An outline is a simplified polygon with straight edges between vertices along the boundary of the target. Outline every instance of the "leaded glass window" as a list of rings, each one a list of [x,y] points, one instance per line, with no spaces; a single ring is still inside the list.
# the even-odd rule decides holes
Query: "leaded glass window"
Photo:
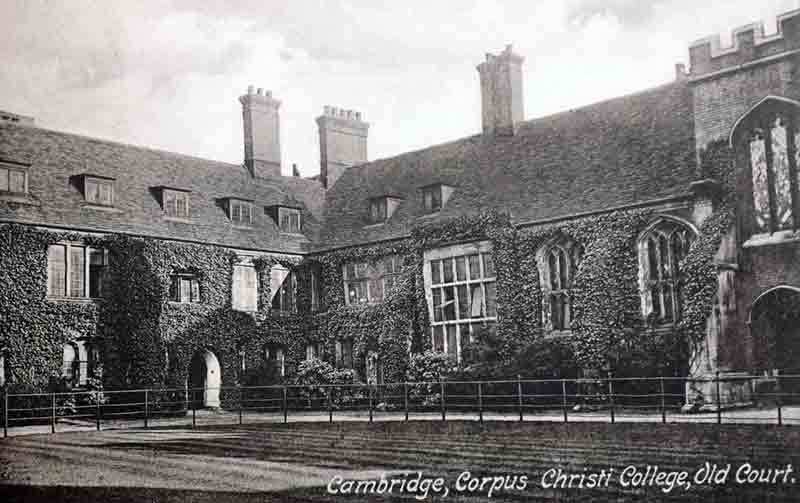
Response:
[[[798,196],[800,153],[797,148],[800,143],[800,134],[796,117],[788,114],[774,106],[766,106],[765,111],[756,113],[745,122],[747,126],[745,140],[751,174],[753,201],[753,221],[756,232],[767,233],[796,229],[798,225],[800,202]]]
[[[580,248],[573,243],[564,241],[553,245],[546,249],[541,265],[545,276],[543,284],[543,311],[545,319],[545,326],[551,330],[565,330],[570,328],[572,317],[571,294],[572,279],[577,268],[581,253]]]
[[[652,316],[657,323],[662,324],[675,323],[680,317],[681,312],[680,297],[681,279],[680,262],[687,255],[694,233],[684,225],[670,220],[664,220],[654,227],[641,239],[640,262],[642,285],[642,304],[644,316]]]

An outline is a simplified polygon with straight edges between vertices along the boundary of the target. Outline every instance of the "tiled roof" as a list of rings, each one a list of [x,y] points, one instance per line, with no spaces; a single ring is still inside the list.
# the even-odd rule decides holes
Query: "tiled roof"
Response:
[[[690,90],[685,83],[676,82],[639,93],[522,123],[516,135],[495,138],[478,135],[350,168],[327,193],[326,217],[319,243],[322,247],[339,246],[404,236],[418,223],[494,208],[507,209],[517,222],[555,218],[686,194],[694,176],[694,138]],[[434,216],[424,216],[419,188],[439,182],[455,186],[456,190],[442,211]],[[386,224],[369,226],[369,198],[387,194],[399,195],[405,199]]]
[[[308,237],[280,233],[272,219],[264,213],[264,206],[283,204],[303,207],[304,232],[310,237],[318,233],[324,201],[324,190],[319,182],[295,177],[252,178],[243,166],[214,161],[37,128],[2,124],[0,128],[0,160],[30,164],[29,179],[30,204],[17,204],[0,201],[0,221],[11,220],[89,230],[127,233],[210,243],[245,249],[293,252],[303,252],[308,246]],[[113,210],[88,208],[76,179],[83,173],[114,178],[115,205]],[[190,190],[190,223],[165,219],[157,189],[160,185]],[[227,217],[221,199],[235,197],[254,201],[254,224],[248,228],[236,227]]]

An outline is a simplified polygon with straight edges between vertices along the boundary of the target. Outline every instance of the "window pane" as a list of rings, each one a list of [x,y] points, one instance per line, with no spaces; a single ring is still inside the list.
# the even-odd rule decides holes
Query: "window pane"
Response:
[[[670,278],[669,253],[669,245],[666,236],[662,235],[659,235],[658,240],[659,261],[661,268],[660,274],[660,278],[665,279]]]
[[[665,321],[673,321],[673,290],[670,284],[663,285],[664,299],[664,315]]]
[[[466,280],[466,257],[462,256],[456,258],[456,278],[458,281],[462,281]]]
[[[557,293],[550,295],[551,322],[553,329],[558,330],[563,329],[563,318],[562,314],[563,312],[562,308],[561,295]]]
[[[424,204],[425,210],[429,212],[433,211],[432,192],[430,189],[426,189],[423,193],[424,199]]]
[[[365,263],[357,263],[356,266],[356,277],[361,278],[365,278],[367,275],[367,264]]]
[[[559,277],[561,288],[569,288],[569,267],[567,261],[567,257],[565,252],[563,249],[559,248],[557,252],[559,261]]]
[[[89,297],[96,298],[102,297],[103,282],[106,269],[104,262],[104,250],[89,249]]]
[[[440,270],[441,266],[441,261],[437,260],[433,260],[430,262],[432,283],[433,285],[440,284],[441,282]]]
[[[85,180],[85,197],[88,202],[99,202],[99,188],[97,182],[92,180]]]
[[[481,277],[480,270],[479,255],[468,255],[469,269],[470,279],[478,279]]]
[[[12,192],[21,193],[25,193],[25,173],[21,171],[15,170],[9,170],[9,190]]]
[[[471,307],[470,311],[471,317],[476,318],[483,317],[483,291],[482,287],[480,283],[471,283],[470,286],[470,291]]]
[[[443,326],[434,326],[433,329],[433,347],[434,351],[439,352],[444,352],[444,347]]]
[[[370,290],[369,292],[370,296],[370,300],[374,302],[382,302],[384,297],[382,279],[372,279],[368,281]]]
[[[790,172],[788,154],[787,131],[780,118],[778,118],[773,125],[771,131],[772,165],[776,198],[775,205],[776,216],[777,218],[776,227],[779,229],[791,228],[793,224]]]
[[[355,267],[354,263],[349,263],[345,265],[345,269],[344,273],[345,279],[351,279],[355,278]]]
[[[198,302],[200,301],[199,290],[199,281],[196,279],[192,279],[190,283],[191,289],[191,301],[194,302]]]
[[[768,189],[767,162],[765,141],[762,132],[757,131],[751,139],[749,144],[750,148],[750,157],[752,176],[755,217],[756,223],[759,230],[769,230],[770,215]]]
[[[48,249],[48,268],[49,290],[51,296],[65,296],[66,270],[66,249],[64,245],[51,245]]]
[[[495,273],[493,259],[491,253],[482,254],[484,264],[484,277],[490,278],[495,276]]]
[[[257,282],[257,274],[254,267],[247,265],[234,265],[233,288],[233,305],[234,309],[248,311],[253,311],[257,310],[258,303],[257,298],[258,291]]]
[[[177,216],[181,218],[188,218],[188,194],[176,194],[177,212]]]
[[[463,358],[463,356],[465,351],[469,345],[471,340],[470,337],[470,328],[469,324],[460,324],[459,327],[459,333],[460,351]]]
[[[456,325],[446,325],[447,335],[447,354],[457,359],[458,352],[457,339],[457,329]]]
[[[9,170],[4,168],[0,168],[0,191],[9,191]]]
[[[458,301],[458,315],[459,319],[466,319],[470,317],[470,307],[468,289],[466,285],[461,285],[457,287]]]
[[[442,261],[442,265],[443,281],[445,283],[453,283],[453,261],[450,257]]]
[[[441,308],[442,302],[441,289],[436,288],[432,290],[433,302],[433,311],[434,321],[442,321],[442,317]]]
[[[651,288],[651,292],[653,308],[653,313],[659,318],[663,318],[663,312],[660,289],[656,286]]]
[[[164,196],[164,207],[165,213],[169,216],[177,216],[176,209],[176,197],[174,192],[170,191],[165,191]]]
[[[431,193],[432,198],[431,201],[431,207],[432,211],[437,211],[441,209],[441,186],[437,186],[432,188]]]
[[[560,288],[559,282],[558,265],[558,261],[556,255],[555,250],[552,250],[548,255],[548,270],[550,278],[550,285],[552,290],[559,290]]]
[[[496,316],[496,282],[490,282],[485,284],[486,294],[486,317],[492,317]]]
[[[241,220],[241,207],[239,203],[235,201],[231,201],[231,220],[235,222],[237,222]]]
[[[187,278],[181,278],[180,283],[180,301],[185,303],[190,301],[191,295],[191,291],[190,280]]]
[[[444,320],[448,321],[456,319],[455,312],[456,314],[456,309],[454,293],[454,287],[451,286],[443,288],[444,299],[443,300],[443,312]]]
[[[99,185],[99,203],[107,205],[111,205],[113,201],[112,192],[112,185],[109,183],[103,183]]]
[[[84,283],[85,267],[84,257],[85,250],[83,247],[71,246],[70,251],[69,278],[70,276],[70,297],[85,297]]]
[[[658,280],[659,276],[658,251],[658,247],[657,240],[650,236],[647,241],[647,248],[649,275],[649,280]]]

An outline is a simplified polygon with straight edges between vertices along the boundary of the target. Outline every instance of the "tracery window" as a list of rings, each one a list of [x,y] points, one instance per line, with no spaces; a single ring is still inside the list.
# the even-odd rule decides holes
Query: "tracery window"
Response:
[[[571,291],[572,281],[578,265],[582,251],[579,246],[569,240],[561,240],[543,249],[538,258],[540,270],[543,274],[542,290],[544,294],[542,298],[545,327],[550,330],[569,330],[572,319]]]
[[[394,287],[401,269],[400,257],[396,255],[388,255],[377,261],[369,262],[351,262],[344,264],[343,269],[345,297],[346,304],[382,303],[388,292]]]
[[[797,193],[800,182],[798,168],[800,164],[800,125],[795,115],[789,114],[775,106],[766,105],[763,110],[753,114],[746,122],[744,141],[750,166],[752,183],[754,230],[759,233],[768,233],[796,229],[800,221],[800,198]]]
[[[695,233],[686,226],[678,222],[670,220],[662,220],[646,232],[640,239],[640,287],[643,313],[645,317],[653,317],[656,322],[662,324],[670,324],[676,322],[680,317],[681,312],[680,297],[681,280],[680,262],[687,254]]]

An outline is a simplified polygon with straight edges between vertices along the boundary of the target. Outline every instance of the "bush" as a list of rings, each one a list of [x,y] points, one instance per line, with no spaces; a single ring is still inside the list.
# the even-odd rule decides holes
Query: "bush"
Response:
[[[423,353],[412,355],[406,374],[406,381],[423,384],[412,384],[409,388],[409,400],[420,402],[425,406],[437,404],[441,401],[440,387],[436,382],[457,374],[459,370],[457,362],[448,354],[431,351],[427,351]]]
[[[364,398],[364,391],[358,382],[356,372],[351,369],[336,369],[330,363],[317,359],[302,361],[298,368],[297,372],[291,383],[302,387],[298,389],[298,393],[307,403],[311,408],[316,400],[322,403],[327,400],[327,393],[326,386],[333,385],[342,385],[342,388],[335,388],[332,397],[333,405],[337,407],[347,406]]]

